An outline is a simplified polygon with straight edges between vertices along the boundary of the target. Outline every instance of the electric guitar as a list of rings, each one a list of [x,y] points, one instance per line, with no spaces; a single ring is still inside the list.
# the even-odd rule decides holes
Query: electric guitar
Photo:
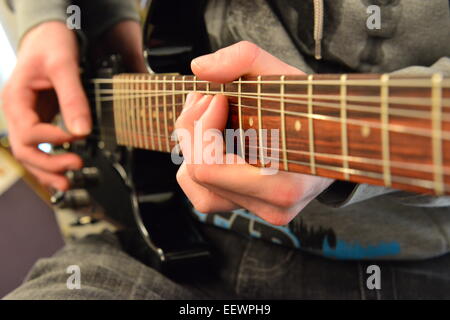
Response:
[[[90,169],[75,175],[94,200],[103,206],[108,215],[139,236],[134,254],[148,264],[167,270],[187,270],[188,266],[201,264],[210,257],[210,249],[188,214],[190,207],[177,186],[175,179],[177,168],[171,161],[170,152],[176,148],[177,142],[172,133],[188,93],[194,91],[206,94],[222,94],[228,98],[230,110],[228,127],[242,133],[254,130],[256,143],[250,146],[248,137],[238,133],[236,151],[250,161],[250,156],[256,154],[255,166],[272,167],[275,163],[279,170],[321,176],[356,183],[364,183],[415,192],[442,195],[450,195],[450,79],[439,75],[410,77],[369,74],[341,74],[294,76],[278,75],[242,78],[227,84],[208,83],[188,74],[190,59],[209,52],[204,24],[191,21],[202,21],[204,1],[185,2],[173,0],[148,2],[144,27],[147,64],[161,74],[121,74],[120,58],[113,56],[103,62],[90,79],[86,81],[95,122],[93,134],[84,141],[74,143],[68,148],[81,155]],[[276,130],[280,134],[275,142],[263,138],[263,129]],[[165,20],[169,12],[178,25]],[[89,180],[97,180],[96,184],[89,185]]]

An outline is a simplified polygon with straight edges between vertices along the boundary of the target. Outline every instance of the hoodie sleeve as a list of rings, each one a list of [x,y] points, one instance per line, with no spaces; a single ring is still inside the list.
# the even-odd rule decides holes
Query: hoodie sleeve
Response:
[[[450,207],[450,197],[446,196],[442,197],[437,197],[401,191],[389,188],[375,186],[364,184],[358,184],[340,181],[336,181],[317,198],[320,202],[337,208],[346,206],[379,196],[385,196],[390,198],[405,205],[424,207]],[[437,73],[442,73],[443,75],[450,76],[450,57],[443,57],[429,67],[413,66],[393,72],[392,74],[401,75],[431,75]]]
[[[18,27],[19,39],[22,39],[27,32],[36,26],[44,22],[51,21],[58,21],[65,22],[67,18],[67,8],[70,4],[70,0],[47,0],[43,1],[29,0],[14,0],[14,8],[16,12],[16,16]]]
[[[65,23],[68,17],[67,8],[72,4],[80,6],[81,10],[81,31],[91,40],[95,39],[108,29],[118,22],[125,20],[129,20],[140,21],[139,15],[134,0],[76,0],[72,1],[68,0],[14,0],[14,8],[17,13],[17,17],[19,33],[19,38],[22,39],[25,34],[34,27],[44,22],[51,21],[60,21]]]
[[[82,24],[81,29],[90,41],[95,40],[111,27],[120,22],[126,20],[140,21],[140,17],[137,8],[135,0],[74,0],[73,3],[80,6],[82,13]]]

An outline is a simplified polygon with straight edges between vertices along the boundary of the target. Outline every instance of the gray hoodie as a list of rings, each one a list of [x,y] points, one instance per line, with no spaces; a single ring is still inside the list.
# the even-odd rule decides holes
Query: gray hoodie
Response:
[[[391,72],[407,74],[426,74],[441,72],[450,75],[450,16],[449,0],[301,0],[209,0],[205,15],[212,48],[216,49],[227,46],[241,40],[248,40],[257,44],[274,55],[308,73],[365,72]],[[301,212],[287,227],[273,227],[245,210],[207,215],[195,212],[199,220],[255,237],[319,254],[327,257],[341,259],[422,259],[446,254],[450,249],[450,198],[419,195],[375,186],[336,182]],[[16,0],[20,27],[22,34],[41,21],[66,19],[65,9],[70,1],[64,0],[37,1],[33,0]],[[88,13],[87,33],[94,37],[120,19],[138,19],[130,2],[123,0],[96,0],[91,12],[104,8],[108,9],[112,18],[99,21],[95,26],[95,14]],[[366,27],[368,16],[367,9],[370,5],[378,5],[381,10],[381,29],[371,30]]]

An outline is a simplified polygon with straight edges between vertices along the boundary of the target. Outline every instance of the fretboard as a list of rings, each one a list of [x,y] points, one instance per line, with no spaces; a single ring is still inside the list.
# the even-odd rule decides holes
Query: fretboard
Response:
[[[172,136],[176,121],[182,110],[187,94],[193,91],[205,94],[221,94],[227,97],[230,105],[229,128],[256,132],[257,147],[250,148],[248,142],[250,138],[243,135],[237,138],[241,141],[238,153],[247,157],[256,152],[258,159],[256,165],[262,167],[277,163],[280,170],[315,175],[359,183],[365,183],[421,193],[450,194],[450,80],[438,74],[425,77],[408,77],[381,75],[360,75],[268,76],[245,78],[226,84],[211,83],[199,80],[193,76],[122,74],[110,79],[94,79],[97,108],[105,108],[109,104],[113,112],[113,122],[105,130],[114,136],[118,145],[170,153],[178,142]],[[271,130],[276,129],[279,133],[277,141],[262,138],[262,129]]]

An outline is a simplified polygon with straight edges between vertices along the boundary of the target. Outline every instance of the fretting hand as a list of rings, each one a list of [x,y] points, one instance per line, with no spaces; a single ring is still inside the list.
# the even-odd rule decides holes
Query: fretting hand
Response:
[[[233,154],[224,155],[230,162],[224,160],[224,164],[195,164],[185,161],[182,165],[177,175],[177,179],[181,187],[197,210],[204,213],[227,211],[240,208],[245,208],[272,224],[277,225],[285,225],[290,221],[311,201],[326,189],[334,181],[330,179],[307,175],[283,172],[281,171],[273,175],[262,175],[260,169],[244,163],[238,164],[238,156]],[[269,75],[279,74],[290,75],[304,74],[303,72],[284,63],[258,47],[248,42],[241,42],[208,55],[198,58],[193,61],[191,66],[194,73],[199,79],[219,83],[226,83],[237,79],[242,76]],[[194,121],[201,121],[203,131],[210,129],[225,130],[228,114],[228,106],[227,99],[222,96],[204,96],[198,93],[191,93],[186,100],[183,112],[177,121],[177,128],[186,130],[194,137]],[[194,149],[193,140],[179,143],[184,155]],[[196,153],[204,150],[195,150]]]

